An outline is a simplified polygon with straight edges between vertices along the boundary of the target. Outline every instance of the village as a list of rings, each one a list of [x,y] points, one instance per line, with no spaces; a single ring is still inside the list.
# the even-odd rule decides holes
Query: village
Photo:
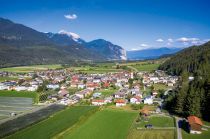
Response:
[[[164,97],[172,90],[177,87],[177,83],[180,77],[168,75],[163,71],[157,70],[150,72],[141,71],[137,72],[129,71],[125,71],[104,73],[90,74],[77,72],[67,69],[52,70],[37,71],[26,73],[0,72],[0,76],[9,79],[16,79],[14,80],[5,80],[0,83],[0,91],[19,92],[34,93],[38,95],[37,105],[45,105],[58,104],[66,106],[105,106],[114,109],[136,110],[140,112],[140,116],[136,118],[135,127],[139,129],[145,128],[150,129],[154,129],[158,126],[170,126],[167,128],[175,128],[165,123],[162,125],[154,125],[149,122],[151,117],[158,116],[163,116],[162,121],[170,119],[169,123],[173,123],[172,116],[166,111],[162,112],[162,108],[164,104]],[[197,134],[201,134],[203,124],[199,118],[192,115],[183,121],[189,122],[192,127],[189,133]],[[177,128],[178,134],[178,138],[181,139],[181,132],[179,128]],[[19,114],[11,111],[11,116],[17,115]],[[175,117],[177,125],[182,119],[176,119]],[[193,77],[189,77],[189,81],[194,79]]]
[[[159,100],[161,104],[161,99],[158,99],[159,90],[153,87],[156,84],[160,84],[164,85],[168,88],[173,88],[178,80],[178,76],[170,76],[166,75],[163,71],[158,71],[158,70],[153,73],[143,72],[137,72],[137,73],[125,71],[116,73],[98,74],[86,74],[76,73],[66,70],[49,70],[47,71],[41,71],[33,73],[29,73],[18,75],[15,73],[1,72],[0,76],[17,76],[19,80],[13,81],[13,80],[0,83],[0,90],[9,90],[34,92],[36,91],[41,92],[41,94],[47,93],[49,90],[53,90],[53,94],[48,94],[47,98],[43,99],[49,103],[60,103],[66,105],[72,105],[80,102],[84,100],[91,105],[104,105],[114,103],[117,107],[124,106],[127,104],[141,104],[141,103],[150,105],[154,103],[154,100]],[[75,92],[70,93],[69,90],[73,89]]]

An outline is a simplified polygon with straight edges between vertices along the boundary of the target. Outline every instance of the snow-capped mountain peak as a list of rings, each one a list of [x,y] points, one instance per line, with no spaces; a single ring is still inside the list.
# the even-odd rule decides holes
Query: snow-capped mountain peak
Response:
[[[57,33],[62,34],[64,34],[70,37],[75,41],[79,41],[77,40],[81,38],[80,37],[78,34],[71,32],[69,32],[65,30],[61,30]]]

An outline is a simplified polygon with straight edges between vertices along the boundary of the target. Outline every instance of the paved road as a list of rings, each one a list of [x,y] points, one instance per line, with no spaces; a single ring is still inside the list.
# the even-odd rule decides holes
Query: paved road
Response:
[[[177,135],[177,139],[182,139],[182,135],[180,126],[180,122],[182,119],[178,117],[175,117],[176,121]]]

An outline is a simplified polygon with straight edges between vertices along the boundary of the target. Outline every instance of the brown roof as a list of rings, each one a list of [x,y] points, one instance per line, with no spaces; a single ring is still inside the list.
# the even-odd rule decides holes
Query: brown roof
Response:
[[[192,124],[196,124],[203,125],[202,121],[200,120],[201,119],[195,116],[190,116],[187,118],[190,125]]]

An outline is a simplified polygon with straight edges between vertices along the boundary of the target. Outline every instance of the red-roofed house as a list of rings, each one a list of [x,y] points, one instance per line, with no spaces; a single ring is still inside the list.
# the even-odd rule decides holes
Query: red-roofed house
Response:
[[[119,100],[115,100],[116,106],[117,107],[125,106],[126,104],[126,100],[122,99],[117,99]]]
[[[202,133],[201,130],[203,124],[201,120],[199,120],[201,119],[195,116],[190,116],[187,118],[188,120],[190,133],[195,134],[201,134]]]
[[[103,105],[107,104],[104,99],[93,99],[92,101],[92,105],[100,106]]]

